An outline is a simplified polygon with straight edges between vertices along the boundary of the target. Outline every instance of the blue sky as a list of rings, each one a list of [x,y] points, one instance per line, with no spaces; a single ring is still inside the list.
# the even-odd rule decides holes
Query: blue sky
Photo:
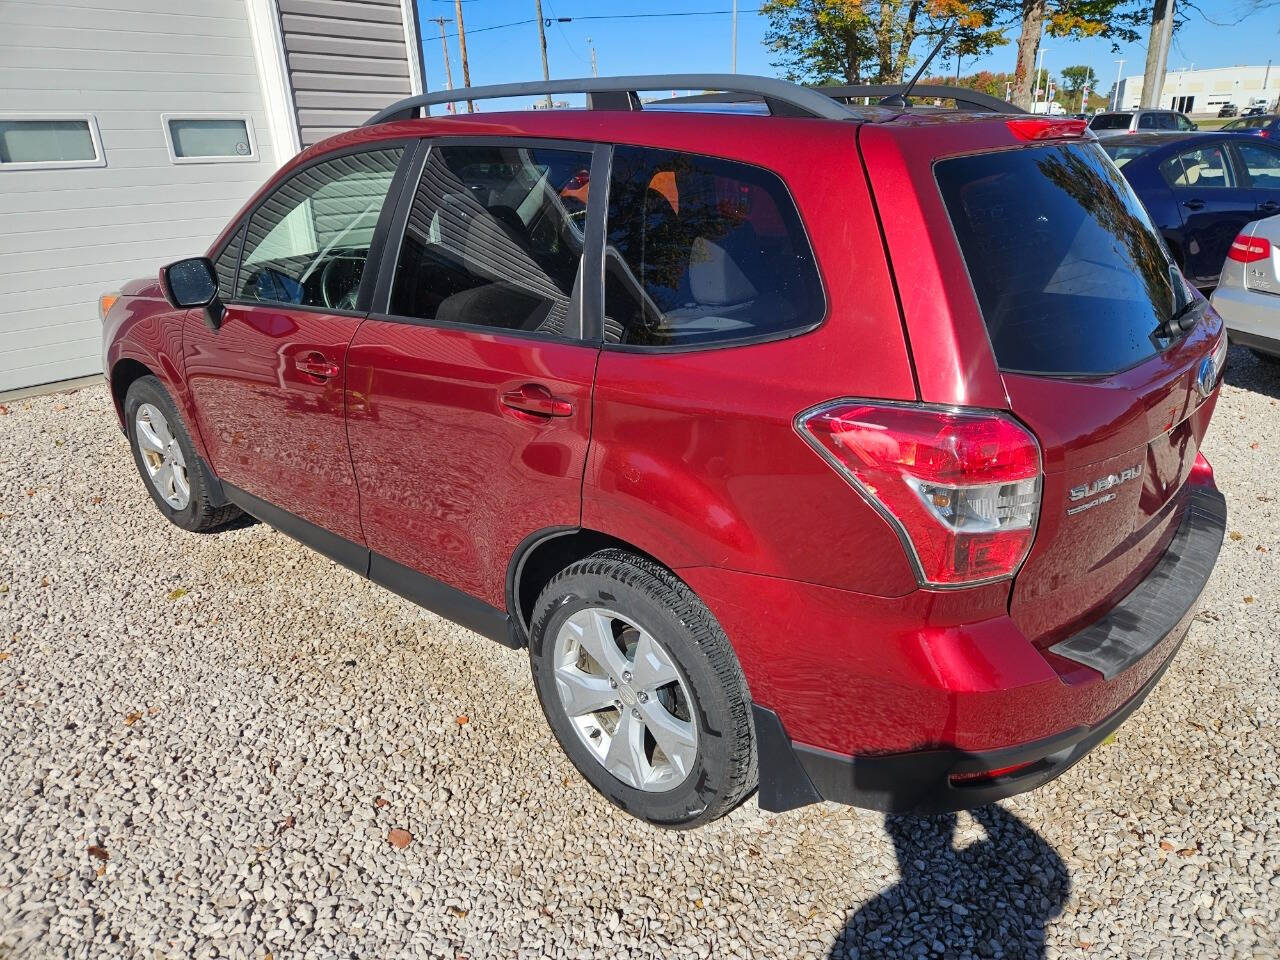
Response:
[[[571,23],[556,23],[546,29],[551,77],[590,76],[589,38],[596,49],[601,75],[670,72],[727,72],[730,67],[730,17],[727,12],[716,15],[588,20],[584,16],[730,10],[732,0],[542,0],[544,17],[574,17]],[[1248,8],[1244,0],[1205,0],[1199,5],[1205,16],[1192,12],[1186,26],[1176,35],[1169,63],[1170,70],[1263,63],[1270,57],[1280,62],[1280,4],[1242,20]],[[532,22],[499,29],[483,29],[534,18],[534,0],[463,0],[472,85],[541,79],[536,25]],[[1085,63],[1094,67],[1105,93],[1116,76],[1116,59],[1125,58],[1124,74],[1141,74],[1146,41],[1112,52],[1108,41],[1069,41],[1046,38],[1046,65],[1055,76],[1063,66]],[[428,18],[446,17],[455,87],[462,83],[453,19],[454,0],[417,0],[421,16],[429,86],[436,90],[444,87],[444,70],[438,26]],[[759,0],[739,0],[738,71],[775,76],[771,53],[763,43],[767,21],[754,11]],[[1012,42],[972,64],[966,61],[960,66],[966,75],[976,69],[1013,70],[1015,52]],[[954,60],[943,65],[947,72],[954,71]],[[921,43],[914,52],[921,57],[925,51]]]

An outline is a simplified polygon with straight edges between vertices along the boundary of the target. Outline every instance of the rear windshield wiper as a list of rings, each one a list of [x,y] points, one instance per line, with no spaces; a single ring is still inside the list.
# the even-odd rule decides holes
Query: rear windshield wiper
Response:
[[[1199,297],[1194,297],[1181,307],[1167,320],[1161,323],[1154,333],[1158,337],[1168,339],[1174,339],[1191,330],[1204,316],[1209,304],[1207,300]]]

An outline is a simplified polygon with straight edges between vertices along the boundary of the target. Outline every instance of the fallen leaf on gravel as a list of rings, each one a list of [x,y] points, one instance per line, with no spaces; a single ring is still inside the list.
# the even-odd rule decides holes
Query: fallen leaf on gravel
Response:
[[[6,583],[0,583],[0,594],[7,594],[10,590],[10,586]]]
[[[1197,852],[1197,848],[1193,847],[1187,847],[1177,851],[1179,856],[1185,857],[1189,857],[1193,855]]]
[[[1257,552],[1262,552],[1264,553],[1269,552],[1269,549],[1263,545],[1259,544],[1256,548]]]
[[[90,845],[87,849],[87,854],[102,861],[109,861],[109,852],[104,848],[97,845]]]
[[[456,721],[459,725],[463,725],[468,724],[469,720],[468,716],[464,715],[460,715],[456,717]]]
[[[59,403],[54,406],[55,411],[62,411],[68,409],[68,405],[64,403]]]
[[[188,591],[184,588],[179,587],[172,590],[167,594],[167,599],[174,601],[182,597],[187,595]]]
[[[100,495],[95,495],[90,498],[91,503],[96,505],[103,503],[104,497]]]
[[[279,763],[277,759],[273,758],[268,761],[268,770],[270,775],[274,776],[277,772],[279,768]]]
[[[388,839],[392,846],[398,849],[405,849],[412,841],[412,836],[409,832],[398,828],[389,830]]]
[[[380,809],[389,806],[389,802],[380,796],[375,798],[374,802],[374,806]]]
[[[295,826],[296,821],[294,816],[290,813],[277,827],[277,832],[280,833]]]
[[[127,714],[124,721],[127,725],[131,726],[143,717],[141,712],[132,712]]]
[[[1250,444],[1250,449],[1254,450],[1258,450],[1260,447],[1259,443],[1255,442]]]
[[[47,576],[41,578],[40,587],[49,587],[49,580]]]
[[[464,918],[468,915],[468,910],[455,906],[448,907],[449,912],[459,919]]]
[[[1243,602],[1247,604],[1253,603],[1255,598],[1251,595],[1247,595],[1243,597]]]
[[[8,415],[9,411],[9,407],[4,404],[0,404],[0,415]]]
[[[1168,841],[1161,841],[1159,845],[1161,849],[1167,852],[1175,850],[1173,844]]]
[[[1237,531],[1231,531],[1229,534],[1230,539],[1234,541],[1239,541],[1244,539],[1244,535]]]
[[[159,708],[153,706],[148,708],[147,715],[151,717],[155,717],[159,712]]]
[[[26,491],[26,496],[30,497],[34,497],[37,491],[33,488]]]
[[[97,867],[95,871],[96,876],[101,877],[105,875],[106,871],[106,865],[102,865]]]
[[[4,662],[11,657],[11,652],[5,651],[0,653],[0,662]]]

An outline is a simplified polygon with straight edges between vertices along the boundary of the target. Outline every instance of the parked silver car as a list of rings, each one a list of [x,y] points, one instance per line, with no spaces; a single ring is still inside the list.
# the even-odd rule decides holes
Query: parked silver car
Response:
[[[1257,356],[1280,363],[1280,214],[1247,224],[1232,245],[1220,276],[1219,284],[1212,297],[1212,304],[1224,320],[1231,341],[1249,347]]]
[[[1088,126],[1099,138],[1122,135],[1127,133],[1156,131],[1183,132],[1198,130],[1198,126],[1179,111],[1156,109],[1135,109],[1131,110],[1100,112],[1093,117]]]

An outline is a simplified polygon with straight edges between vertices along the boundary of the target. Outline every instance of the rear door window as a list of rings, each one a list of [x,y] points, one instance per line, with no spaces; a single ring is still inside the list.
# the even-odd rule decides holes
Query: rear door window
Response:
[[[614,149],[610,186],[605,257],[605,341],[645,347],[683,347],[772,337],[810,328],[820,323],[826,306],[815,260],[791,197],[779,177],[758,167],[716,158],[649,148],[621,146]]]
[[[1169,344],[1155,331],[1185,300],[1185,293],[1160,238],[1132,189],[1096,143],[1044,146],[947,159],[935,165],[936,176],[984,318],[998,365],[1004,370],[1049,375],[1100,375],[1118,371],[1147,359]]]
[[[1229,188],[1235,186],[1233,174],[1224,149],[1218,144],[1191,149],[1180,153],[1162,162],[1159,170],[1173,188],[1193,188],[1200,190],[1211,188]]]

